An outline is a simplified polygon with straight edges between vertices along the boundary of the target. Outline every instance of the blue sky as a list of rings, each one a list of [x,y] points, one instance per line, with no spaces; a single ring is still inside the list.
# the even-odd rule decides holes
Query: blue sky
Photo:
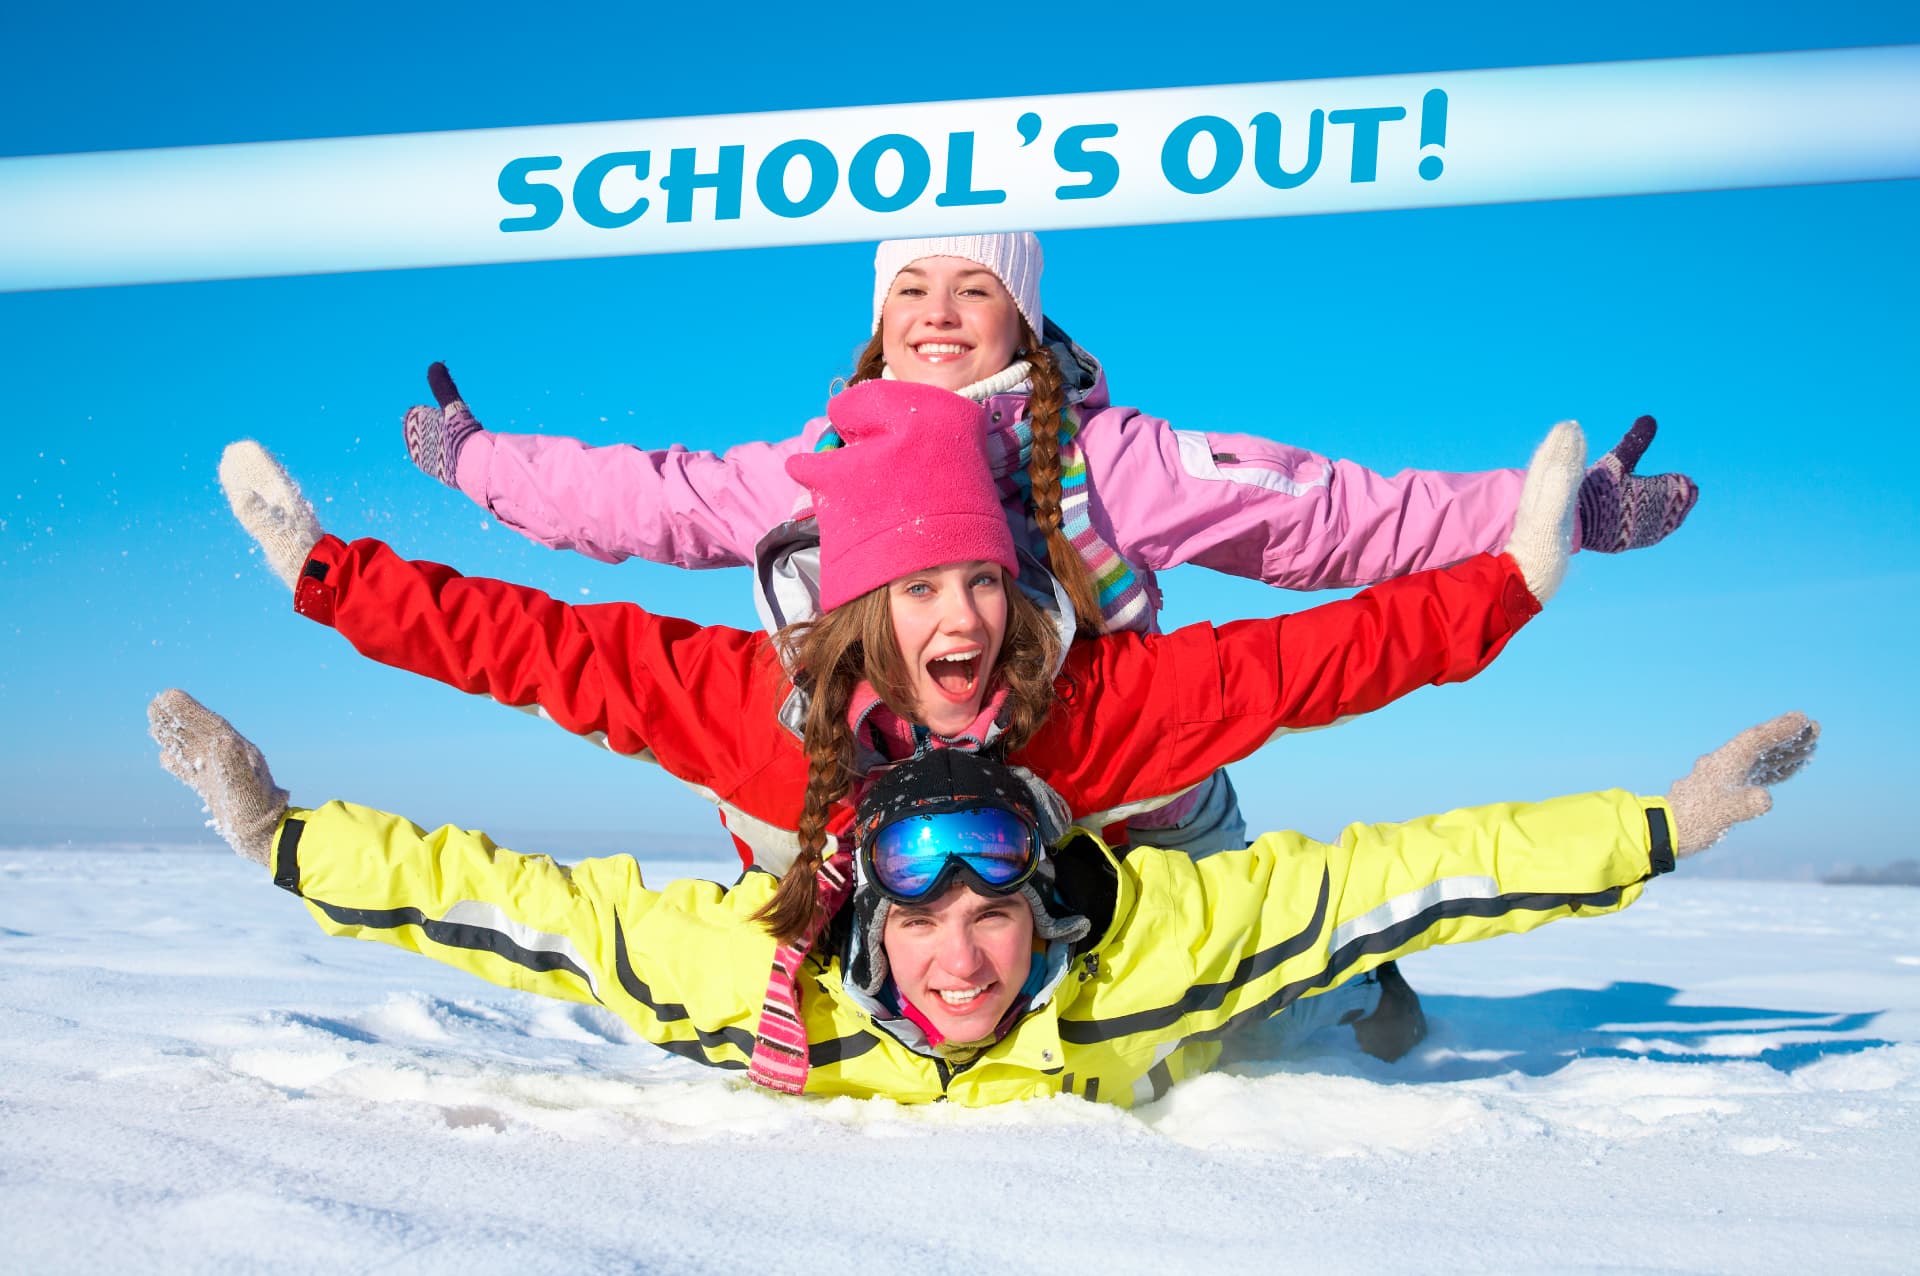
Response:
[[[1663,423],[1648,466],[1691,472],[1705,495],[1682,534],[1644,554],[1580,557],[1560,598],[1486,675],[1344,727],[1283,742],[1235,770],[1252,824],[1330,834],[1343,823],[1612,785],[1660,791],[1703,749],[1780,708],[1806,707],[1828,728],[1817,764],[1720,855],[1717,870],[1787,874],[1914,855],[1902,805],[1914,765],[1915,500],[1919,182],[1903,182],[1048,234],[1045,308],[1106,364],[1115,397],[1186,427],[1255,432],[1388,470],[1519,465],[1551,422],[1577,416],[1603,448],[1642,411]],[[528,718],[360,660],[333,633],[295,618],[226,511],[212,474],[225,442],[253,435],[283,455],[338,533],[382,535],[406,552],[594,601],[622,598],[715,622],[752,624],[744,576],[597,563],[527,544],[407,464],[396,423],[440,357],[491,427],[703,448],[789,433],[817,411],[868,329],[871,245],[0,295],[0,837],[171,835],[197,827],[192,800],[154,764],[141,710],[154,691],[185,685],[256,736],[297,801],[341,797],[502,833],[529,849],[718,844],[710,810],[649,768],[596,751]],[[274,15],[253,7],[10,12],[0,20],[0,154],[24,154],[1913,42],[1920,16],[1910,5],[1696,7],[1624,3],[1572,19],[1527,6],[1384,5],[1341,19],[1321,7],[1193,7],[1171,29],[1061,6],[1005,32],[978,18],[925,20],[855,5],[829,27],[795,12],[659,18],[630,5],[534,21],[519,6],[410,6],[406,17],[346,5]],[[1317,601],[1189,569],[1167,578],[1171,622],[1265,614]]]

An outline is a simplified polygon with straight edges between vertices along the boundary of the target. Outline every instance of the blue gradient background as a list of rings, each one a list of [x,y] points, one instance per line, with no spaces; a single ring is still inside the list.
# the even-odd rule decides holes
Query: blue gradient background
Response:
[[[1821,756],[1767,820],[1739,833],[1701,870],[1794,876],[1914,855],[1905,807],[1916,755],[1914,445],[1920,183],[1900,182],[1048,234],[1047,311],[1106,362],[1115,396],[1187,427],[1254,431],[1389,470],[1517,465],[1552,421],[1578,416],[1603,448],[1641,411],[1663,421],[1649,465],[1693,473],[1706,495],[1681,535],[1645,554],[1581,557],[1557,602],[1488,674],[1337,729],[1285,741],[1235,770],[1252,823],[1329,834],[1344,823],[1615,784],[1660,791],[1703,749],[1774,710],[1805,706],[1827,723]],[[297,801],[342,797],[500,832],[529,850],[720,846],[710,809],[653,769],[599,752],[534,720],[360,660],[334,634],[295,618],[226,511],[212,476],[223,443],[250,434],[282,453],[336,532],[385,536],[407,552],[594,601],[623,598],[712,621],[753,624],[744,575],[597,563],[527,544],[406,463],[396,422],[441,357],[491,427],[698,447],[787,434],[818,409],[869,328],[870,248],[857,245],[0,296],[0,834],[13,840],[175,835],[197,827],[193,800],[153,763],[141,709],[157,689],[185,685],[257,737]],[[1462,13],[1384,4],[1343,20],[1316,8],[1199,7],[1143,25],[1115,10],[1052,9],[1008,30],[981,16],[851,7],[832,29],[788,11],[698,19],[582,9],[543,23],[510,6],[414,7],[402,18],[355,6],[271,16],[251,7],[17,13],[0,18],[0,154],[26,154],[1909,42],[1920,38],[1913,7],[1829,4],[1706,11],[1628,2],[1570,18],[1512,5]],[[1262,614],[1316,600],[1185,570],[1167,577],[1170,622]]]

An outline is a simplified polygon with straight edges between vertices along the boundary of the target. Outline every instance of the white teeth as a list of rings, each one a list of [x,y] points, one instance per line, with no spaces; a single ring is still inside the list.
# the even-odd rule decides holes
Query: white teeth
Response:
[[[931,663],[952,662],[967,662],[977,658],[978,652],[969,652],[967,653],[954,653],[934,658]]]
[[[960,1006],[969,1004],[985,991],[985,985],[969,989],[957,990],[936,990],[943,1001],[950,1006]]]
[[[949,343],[924,343],[917,347],[917,351],[922,354],[933,355],[958,355],[964,353],[965,347]]]

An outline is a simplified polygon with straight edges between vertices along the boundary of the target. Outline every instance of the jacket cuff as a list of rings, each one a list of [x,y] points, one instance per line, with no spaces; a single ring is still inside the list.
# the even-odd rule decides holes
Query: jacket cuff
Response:
[[[487,479],[491,469],[494,441],[492,433],[481,427],[461,441],[456,455],[451,484],[474,502],[491,511],[492,507]]]
[[[1676,864],[1672,812],[1665,802],[1657,799],[1648,801],[1644,809],[1648,830],[1648,847],[1651,875],[1658,876],[1673,871]]]
[[[346,544],[333,535],[324,535],[311,551],[299,574],[294,593],[294,611],[329,627],[334,626],[337,581],[329,582],[347,549]]]
[[[272,841],[271,864],[275,885],[296,895],[301,894],[298,849],[306,824],[304,813],[290,809],[283,817]]]
[[[1501,605],[1515,630],[1542,611],[1542,606],[1529,587],[1517,562],[1509,553],[1503,552],[1496,557],[1504,572],[1505,578],[1502,584]]]

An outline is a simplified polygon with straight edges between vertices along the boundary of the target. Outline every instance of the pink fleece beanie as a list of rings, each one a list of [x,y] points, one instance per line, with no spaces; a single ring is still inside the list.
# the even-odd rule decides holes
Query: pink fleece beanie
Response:
[[[985,407],[938,387],[876,378],[851,387],[829,401],[828,417],[844,446],[787,459],[787,473],[810,490],[821,539],[821,608],[828,611],[900,576],[953,562],[991,561],[1017,575],[1013,539],[985,455]]]

